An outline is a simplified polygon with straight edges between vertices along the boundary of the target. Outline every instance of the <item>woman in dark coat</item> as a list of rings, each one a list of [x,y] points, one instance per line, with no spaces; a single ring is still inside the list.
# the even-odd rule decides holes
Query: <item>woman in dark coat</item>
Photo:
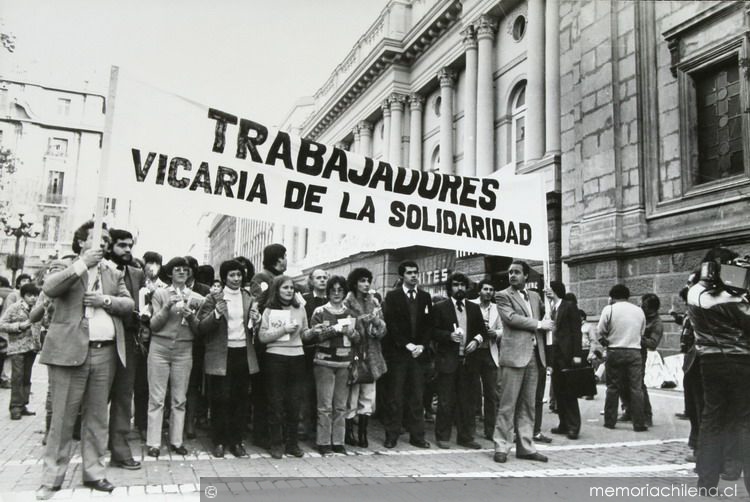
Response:
[[[581,319],[575,295],[569,293],[564,295],[562,300],[556,312],[554,336],[555,338],[554,355],[552,363],[552,381],[553,391],[557,401],[559,423],[558,427],[553,429],[553,433],[566,434],[569,439],[577,439],[580,432],[581,423],[580,412],[576,394],[573,390],[566,387],[561,370],[570,368],[581,364],[582,357],[581,336]]]

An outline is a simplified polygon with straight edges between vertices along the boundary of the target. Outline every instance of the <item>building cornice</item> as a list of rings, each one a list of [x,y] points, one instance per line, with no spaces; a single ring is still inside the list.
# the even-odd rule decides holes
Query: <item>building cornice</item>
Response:
[[[385,9],[376,22],[366,33],[320,89],[314,95],[317,100],[322,99],[328,92],[332,94],[316,112],[311,115],[302,127],[304,136],[315,140],[389,68],[395,65],[410,65],[415,61],[447,31],[458,22],[462,6],[461,0],[440,0],[430,10],[401,40],[385,37],[363,58],[357,69],[342,82],[337,84],[338,77],[356,64],[360,48],[366,42],[371,44],[373,37],[382,30],[389,10]]]

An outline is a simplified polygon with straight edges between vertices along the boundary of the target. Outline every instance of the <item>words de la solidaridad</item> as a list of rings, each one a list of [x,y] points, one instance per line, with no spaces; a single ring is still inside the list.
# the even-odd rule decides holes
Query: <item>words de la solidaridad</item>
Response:
[[[348,166],[347,152],[302,138],[300,148],[294,158],[289,134],[279,130],[272,139],[264,157],[258,148],[269,141],[268,129],[261,124],[214,109],[209,109],[208,117],[216,122],[212,152],[225,153],[227,126],[239,124],[235,154],[236,159],[246,159],[270,166],[281,166],[305,175],[327,179],[336,178],[341,182],[393,193],[490,211],[496,209],[499,184],[497,179],[464,177],[392,167],[389,163],[366,158],[360,171]],[[136,180],[143,184],[154,166],[157,173],[150,180],[158,185],[168,184],[172,187],[266,204],[268,200],[263,172],[254,174],[219,165],[213,180],[208,162],[202,162],[194,172],[192,162],[186,158],[150,152],[144,157],[139,149],[131,148]],[[530,224],[468,214],[448,208],[431,209],[424,206],[393,200],[390,204],[390,214],[388,220],[390,226],[528,246],[533,238]],[[284,207],[314,213],[322,213],[321,199],[327,191],[327,186],[301,183],[289,180],[286,187]],[[363,203],[352,208],[349,193],[344,192],[339,213],[340,218],[375,223],[375,207],[369,194]]]

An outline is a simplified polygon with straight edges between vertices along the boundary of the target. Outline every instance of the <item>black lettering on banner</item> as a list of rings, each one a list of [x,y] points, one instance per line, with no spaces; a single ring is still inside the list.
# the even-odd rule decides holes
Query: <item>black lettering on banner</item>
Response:
[[[451,210],[443,210],[443,233],[450,235],[456,235],[457,224],[456,221],[456,214]]]
[[[448,174],[441,174],[442,179],[442,183],[439,198],[440,201],[446,201],[448,194],[450,197],[449,202],[453,204],[458,204],[458,190],[461,185],[461,179],[459,176]]]
[[[479,216],[471,215],[471,227],[474,238],[480,238],[485,241],[484,227],[484,223],[483,219]]]
[[[202,162],[189,188],[190,191],[195,191],[199,188],[203,189],[205,193],[210,194],[212,193],[209,167],[207,162]]]
[[[358,185],[362,186],[366,186],[368,183],[372,174],[374,161],[370,158],[366,156],[364,168],[361,174],[356,172],[354,169],[348,169],[348,177],[349,181]]]
[[[530,245],[532,238],[532,229],[530,225],[526,223],[519,223],[520,239],[520,245],[526,246]]]
[[[458,236],[462,236],[471,237],[469,226],[465,214],[460,214],[458,220],[458,230],[456,234]]]
[[[428,212],[428,207],[422,207],[423,219],[422,230],[429,232],[435,232],[436,230],[435,225],[430,225],[429,221]],[[439,221],[441,210],[437,208],[437,217]]]
[[[156,152],[150,152],[146,159],[145,165],[142,165],[141,161],[141,157],[140,150],[133,148],[131,150],[134,166],[136,178],[137,182],[143,182],[145,179],[156,156]]]
[[[324,145],[302,138],[297,160],[297,169],[299,173],[315,176],[319,176],[323,168],[324,160],[323,158],[327,148]],[[312,159],[312,164],[307,163]]]
[[[369,183],[369,187],[376,190],[378,183],[383,182],[383,189],[387,191],[392,191],[392,187],[393,169],[389,163],[379,161],[376,169]]]
[[[239,172],[240,176],[239,181],[237,199],[244,199],[247,182],[248,173],[244,170]]]
[[[169,164],[168,181],[169,185],[176,188],[183,189],[187,187],[190,183],[190,178],[184,177],[177,179],[177,172],[180,167],[184,167],[185,171],[191,171],[192,167],[191,162],[187,159],[180,157],[173,157]]]
[[[261,204],[267,204],[267,195],[265,183],[263,174],[257,174],[248,194],[246,201],[251,202],[257,198]]]
[[[323,213],[323,208],[319,205],[321,196],[327,192],[327,187],[323,186],[315,185],[309,185],[305,199],[305,204],[304,208],[306,212]]]
[[[282,160],[286,168],[292,170],[294,169],[291,156],[291,144],[289,135],[287,133],[280,131],[276,136],[270,147],[265,164],[273,166],[279,158]]]
[[[226,128],[228,123],[237,124],[238,117],[212,108],[209,108],[208,113],[208,118],[216,120],[214,140],[212,151],[218,153],[223,153],[226,142]]]
[[[489,178],[482,178],[482,187],[481,191],[483,195],[479,200],[479,204],[480,208],[489,211],[493,211],[496,207],[496,190],[500,189],[500,184],[497,179]]]
[[[407,205],[406,227],[412,230],[416,230],[420,228],[421,224],[421,219],[422,215],[421,210],[419,206],[412,204]]]
[[[514,223],[513,225],[513,222],[508,222],[507,229],[507,238],[506,242],[509,243],[518,244],[518,238]]]
[[[163,186],[166,175],[168,160],[167,155],[161,154],[159,156],[156,184]]]
[[[389,217],[388,222],[390,226],[396,227],[400,227],[404,225],[405,219],[403,213],[405,209],[405,205],[400,201],[392,201],[390,207],[392,216]]]
[[[262,159],[256,147],[265,142],[268,136],[268,131],[266,127],[262,125],[247,119],[240,119],[240,123],[237,141],[237,145],[236,158],[241,159],[246,159],[248,149],[250,152],[251,160],[255,162],[262,163]],[[250,136],[251,130],[255,135]]]
[[[327,189],[325,186],[309,185],[309,186],[299,182],[289,181],[287,185],[284,207],[292,209],[299,209],[304,208],[306,212],[322,213],[322,208],[319,204],[321,195],[326,193]]]
[[[340,208],[339,216],[344,219],[356,220],[361,221],[367,219],[370,223],[374,223],[375,209],[371,196],[366,196],[364,204],[357,214],[349,210],[350,197],[349,193],[344,192]]]
[[[393,190],[396,193],[404,195],[411,195],[416,189],[419,183],[420,171],[418,171],[401,167],[398,167]],[[404,183],[408,175],[409,180],[408,183]]]
[[[237,183],[238,175],[236,171],[229,167],[219,166],[218,169],[217,176],[215,184],[214,195],[221,195],[223,192],[227,197],[234,198],[232,186]]]
[[[505,242],[505,225],[503,220],[497,219],[492,219],[492,226],[493,240],[499,242]]]
[[[467,177],[463,179],[462,191],[459,200],[459,204],[467,207],[476,208],[477,202],[475,198],[471,197],[477,190],[477,185],[479,181],[477,178],[471,178]]]
[[[339,180],[344,183],[347,183],[347,159],[346,152],[338,148],[334,148],[331,156],[326,164],[322,174],[323,179],[330,179],[332,171],[337,171],[339,174]]]
[[[440,186],[441,177],[437,173],[431,172],[424,172],[420,177],[418,192],[419,196],[428,199],[433,199],[437,196]],[[432,185],[428,187],[431,177],[433,181]]]

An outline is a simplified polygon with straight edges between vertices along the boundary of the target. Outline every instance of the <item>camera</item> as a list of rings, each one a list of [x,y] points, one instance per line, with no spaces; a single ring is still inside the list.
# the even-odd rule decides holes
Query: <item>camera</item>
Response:
[[[744,257],[735,259],[730,263],[720,265],[714,261],[706,261],[701,263],[700,276],[700,280],[713,285],[716,287],[720,287],[732,294],[737,295],[747,294],[750,290],[750,254]]]

